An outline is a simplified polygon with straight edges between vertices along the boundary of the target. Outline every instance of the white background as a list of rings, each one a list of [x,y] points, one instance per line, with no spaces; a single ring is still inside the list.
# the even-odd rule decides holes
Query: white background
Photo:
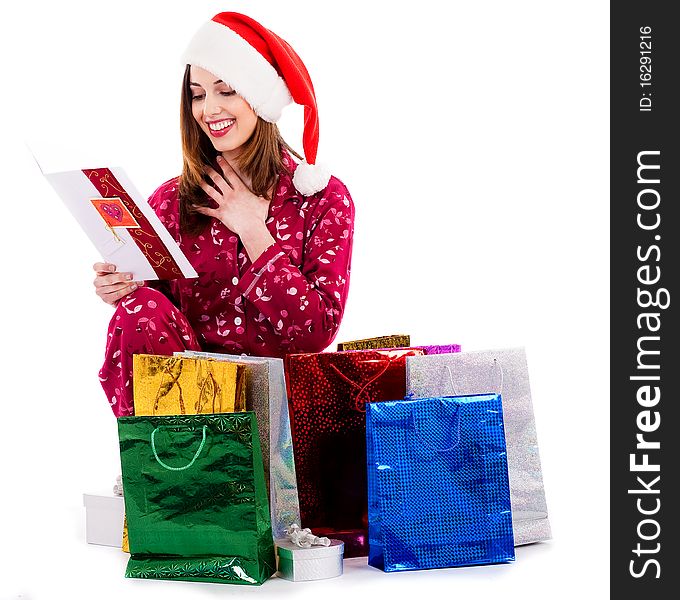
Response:
[[[483,2],[139,1],[65,1],[17,4],[2,18],[2,249],[2,384],[0,428],[2,538],[0,542],[0,598],[205,598],[242,596],[403,597],[433,593],[458,598],[602,598],[608,594],[608,429],[609,225],[608,221],[609,31],[608,2],[487,1]],[[119,468],[115,422],[97,379],[110,309],[93,294],[91,264],[99,258],[39,171],[24,144],[28,141],[50,167],[123,166],[144,195],[181,170],[178,112],[182,68],[177,59],[195,29],[221,9],[249,13],[290,42],[306,62],[317,90],[321,129],[319,157],[348,185],[356,205],[356,231],[350,299],[337,341],[397,332],[411,333],[413,343],[461,343],[466,350],[526,346],[554,541],[519,549],[516,564],[386,575],[354,559],[341,579],[306,585],[273,580],[258,588],[124,580],[125,556],[115,549],[85,545],[82,493],[109,492]],[[280,124],[286,139],[301,150],[302,109],[289,107]]]

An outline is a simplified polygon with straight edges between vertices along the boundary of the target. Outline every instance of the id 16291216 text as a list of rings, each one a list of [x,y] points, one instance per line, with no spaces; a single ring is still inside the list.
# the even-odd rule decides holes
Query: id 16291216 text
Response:
[[[652,28],[649,26],[644,26],[640,28],[639,57],[639,81],[641,88],[641,95],[639,105],[640,112],[652,112]]]

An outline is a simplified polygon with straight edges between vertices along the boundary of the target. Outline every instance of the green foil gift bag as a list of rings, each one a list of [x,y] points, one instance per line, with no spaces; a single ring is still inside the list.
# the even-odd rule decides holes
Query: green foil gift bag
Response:
[[[129,532],[130,557],[125,577],[166,579],[259,585],[275,572],[276,567],[267,495],[255,414],[251,412],[197,415],[120,417],[118,423],[125,505]]]

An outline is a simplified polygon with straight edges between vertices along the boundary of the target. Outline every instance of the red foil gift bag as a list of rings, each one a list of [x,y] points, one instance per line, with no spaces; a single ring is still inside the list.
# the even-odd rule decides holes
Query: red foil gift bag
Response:
[[[406,391],[405,372],[407,356],[423,355],[422,349],[402,348],[394,349],[287,355],[286,360],[286,374],[302,527],[311,528],[316,535],[342,540],[345,544],[345,557],[367,556],[368,552],[368,535],[365,418],[365,403],[404,399]]]

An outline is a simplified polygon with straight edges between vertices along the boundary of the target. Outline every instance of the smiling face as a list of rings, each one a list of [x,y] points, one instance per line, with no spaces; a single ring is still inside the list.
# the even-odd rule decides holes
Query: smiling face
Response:
[[[200,127],[211,141],[215,149],[223,154],[227,160],[234,159],[239,155],[241,146],[251,137],[257,123],[258,117],[247,102],[241,97],[227,84],[207,70],[191,65],[190,70],[190,82],[192,115]]]

